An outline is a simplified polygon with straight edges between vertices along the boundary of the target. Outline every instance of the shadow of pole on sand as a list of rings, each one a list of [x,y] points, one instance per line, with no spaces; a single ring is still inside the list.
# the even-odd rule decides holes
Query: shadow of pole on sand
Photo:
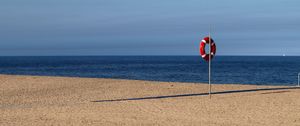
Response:
[[[181,97],[185,97],[198,96],[209,95],[209,93],[196,93],[192,94],[183,94],[173,95],[157,96],[142,97],[138,98],[130,98],[120,99],[104,100],[90,101],[93,102],[110,102],[127,101],[133,101],[142,100],[159,99],[174,98]],[[270,91],[283,90],[296,89],[300,89],[300,87],[284,87],[282,88],[267,88],[257,89],[241,90],[224,91],[220,92],[213,92],[210,94],[224,94],[241,93],[249,92],[266,91]]]

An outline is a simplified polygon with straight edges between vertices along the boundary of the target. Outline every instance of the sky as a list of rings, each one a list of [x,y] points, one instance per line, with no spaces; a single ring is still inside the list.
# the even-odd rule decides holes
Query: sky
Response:
[[[189,0],[185,1],[181,0],[0,0],[0,56],[54,56],[77,55],[199,55],[199,41],[210,32],[217,45],[217,55],[294,55],[300,56],[300,0],[294,0]]]

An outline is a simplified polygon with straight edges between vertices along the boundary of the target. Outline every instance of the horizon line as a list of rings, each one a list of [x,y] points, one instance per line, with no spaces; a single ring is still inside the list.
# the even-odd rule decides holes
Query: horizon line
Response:
[[[95,56],[201,56],[199,55],[0,55],[0,57],[72,57],[72,56],[77,57],[92,56],[90,57]],[[268,56],[273,57],[271,56],[278,57],[295,57],[300,56],[300,55],[284,55],[286,56],[280,55],[216,55],[216,57],[219,56]]]

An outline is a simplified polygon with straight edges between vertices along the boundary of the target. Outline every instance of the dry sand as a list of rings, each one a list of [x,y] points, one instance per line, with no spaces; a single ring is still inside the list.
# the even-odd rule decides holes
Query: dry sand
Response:
[[[207,84],[177,83],[126,80],[104,79],[76,78],[54,77],[20,76],[0,75],[0,113],[0,125],[100,125],[126,125],[130,126],[135,125],[160,125],[164,126],[187,125],[235,126],[252,126],[256,125],[269,126],[300,126],[300,89],[295,88],[281,89],[274,90],[280,87],[275,87],[243,85],[213,85],[213,91],[220,92],[213,95],[211,99],[206,94],[208,89]],[[272,88],[272,90],[248,90],[251,89],[261,89],[263,88]],[[222,92],[231,90],[242,90],[238,92]]]

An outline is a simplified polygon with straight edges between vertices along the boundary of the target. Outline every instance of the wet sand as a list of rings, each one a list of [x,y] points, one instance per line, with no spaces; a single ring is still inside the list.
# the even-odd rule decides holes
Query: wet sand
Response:
[[[300,89],[296,88],[272,86],[238,85],[213,85],[213,89],[214,93],[210,99],[207,94],[208,88],[208,84],[162,82],[128,80],[83,78],[53,77],[24,76],[0,75],[0,125],[6,126],[13,125],[103,125],[128,125],[126,126],[138,125],[153,126],[151,125],[172,126],[192,125],[227,126],[252,126],[256,125],[267,126],[300,126]]]

